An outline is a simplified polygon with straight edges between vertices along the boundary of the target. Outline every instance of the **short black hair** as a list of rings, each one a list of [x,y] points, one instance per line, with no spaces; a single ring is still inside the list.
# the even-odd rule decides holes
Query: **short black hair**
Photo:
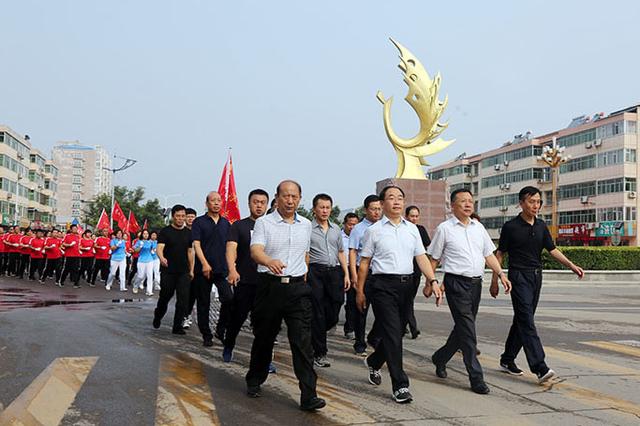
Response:
[[[343,219],[343,223],[345,223],[350,219],[354,218],[359,220],[358,216],[354,213],[352,212],[350,212],[346,214]]]
[[[91,234],[93,232],[90,230],[85,230],[82,235],[83,235],[83,237],[87,235],[87,234]]]
[[[269,196],[268,194],[265,190],[261,189],[255,189],[251,191],[248,196],[248,201],[250,201],[252,196],[257,195],[264,196],[267,198],[267,202],[269,200]]]
[[[185,208],[185,214],[188,215],[190,214],[193,215],[197,216],[197,213],[195,209],[188,207],[190,208]]]
[[[403,190],[399,186],[393,185],[387,185],[389,186],[385,186],[380,193],[379,197],[380,201],[384,201],[387,191],[391,189],[398,189],[401,193],[404,198],[405,194]]]
[[[312,201],[312,205],[314,209],[315,208],[319,200],[329,201],[333,207],[333,201],[331,197],[328,194],[322,193],[315,195]]]
[[[301,185],[297,182],[293,180],[288,179],[279,183],[276,189],[276,195],[280,195],[279,194],[281,187],[281,185],[287,183],[292,183],[296,185],[299,191],[300,196],[302,194],[302,190]]]
[[[75,226],[77,229],[78,225],[76,224],[71,224],[69,228],[70,229],[74,228]],[[26,228],[25,231],[26,232],[30,230],[29,228]]]
[[[415,209],[416,210],[420,213],[420,209],[415,205],[409,205],[405,210],[405,216],[408,216],[410,214],[411,210]]]
[[[519,192],[519,201],[523,201],[527,198],[531,197],[539,193],[542,198],[542,194],[541,190],[535,187],[531,186],[524,186]]]
[[[371,203],[380,201],[380,199],[377,195],[373,194],[369,195],[364,199],[363,205],[365,209],[367,209]]]
[[[460,193],[467,193],[473,196],[473,195],[470,189],[466,188],[460,188],[453,191],[450,196],[450,202],[453,204],[455,201],[456,196]]]
[[[180,211],[185,211],[186,214],[186,208],[184,205],[180,204],[177,204],[173,206],[171,210],[171,215],[174,216],[175,216],[176,213]]]

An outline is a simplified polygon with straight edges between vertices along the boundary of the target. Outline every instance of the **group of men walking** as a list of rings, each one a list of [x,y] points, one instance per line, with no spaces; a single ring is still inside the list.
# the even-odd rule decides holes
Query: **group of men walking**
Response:
[[[541,290],[541,253],[543,249],[582,278],[583,271],[567,259],[554,245],[546,225],[536,217],[541,206],[540,191],[533,187],[524,187],[519,194],[522,213],[504,225],[497,251],[484,227],[473,215],[473,195],[464,188],[451,193],[452,217],[438,226],[432,240],[424,228],[416,225],[420,212],[416,206],[405,207],[403,189],[389,185],[378,195],[367,196],[364,201],[365,215],[361,222],[354,214],[346,214],[342,230],[329,220],[333,205],[330,195],[320,193],[313,198],[313,221],[296,213],[303,192],[296,181],[286,180],[277,185],[273,210],[264,216],[270,198],[266,192],[257,188],[248,197],[250,216],[232,224],[220,215],[220,195],[214,191],[206,197],[207,213],[195,219],[190,230],[185,225],[185,206],[173,206],[171,224],[159,233],[157,252],[161,265],[161,290],[153,324],[158,329],[173,294],[177,295],[172,332],[184,335],[183,322],[192,303],[197,305],[199,327],[205,346],[211,346],[215,336],[223,343],[223,360],[230,362],[240,328],[250,313],[254,337],[246,380],[248,396],[258,397],[270,371],[274,343],[284,320],[291,348],[293,368],[301,389],[300,408],[311,411],[322,408],[327,403],[316,395],[316,368],[330,367],[326,333],[337,325],[340,309],[346,298],[344,334],[354,340],[353,351],[364,358],[369,383],[378,387],[382,382],[381,367],[386,364],[391,378],[392,396],[397,403],[411,402],[409,379],[403,368],[403,336],[408,333],[415,339],[420,334],[413,310],[414,300],[424,275],[423,296],[433,296],[438,307],[445,296],[455,324],[445,344],[431,356],[437,377],[447,379],[446,365],[457,351],[461,351],[472,391],[481,394],[489,393],[477,355],[476,320],[485,265],[494,272],[489,293],[495,298],[499,292],[499,280],[512,299],[515,316],[499,364],[505,372],[515,375],[523,374],[514,362],[518,352],[524,349],[530,369],[544,383],[556,374],[545,363],[543,349],[534,324],[534,316]],[[220,295],[221,309],[214,336],[209,325],[210,293],[215,284]],[[374,310],[374,321],[367,336],[366,322],[369,305]],[[501,260],[508,252],[509,276],[502,271]],[[440,284],[434,272],[438,264],[445,274]]]

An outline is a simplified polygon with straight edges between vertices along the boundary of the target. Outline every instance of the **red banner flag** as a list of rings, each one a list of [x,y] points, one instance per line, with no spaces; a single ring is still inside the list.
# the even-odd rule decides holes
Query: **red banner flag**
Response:
[[[128,221],[128,232],[130,233],[137,234],[141,229],[132,211],[130,211]]]
[[[222,199],[222,204],[220,214],[232,223],[241,219],[240,214],[234,176],[232,164],[231,153],[229,153],[228,160],[224,167],[218,190],[218,192]]]
[[[105,209],[103,208],[98,222],[95,229],[99,230],[106,229],[110,230],[110,221]]]
[[[123,231],[127,231],[128,224],[127,219],[117,201],[115,201],[114,204],[113,208],[112,215],[113,220],[117,223],[119,228]]]
[[[148,230],[148,222],[146,218],[143,225],[143,230]]]

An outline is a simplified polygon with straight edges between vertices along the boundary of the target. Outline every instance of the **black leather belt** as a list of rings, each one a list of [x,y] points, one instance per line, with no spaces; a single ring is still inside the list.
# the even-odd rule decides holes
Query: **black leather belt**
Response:
[[[399,274],[374,274],[373,277],[378,278],[386,279],[387,280],[391,280],[403,283],[408,282],[412,282],[413,278],[413,274],[405,274],[407,275]]]
[[[283,284],[291,284],[304,282],[304,276],[278,276],[267,273],[261,273],[260,276],[272,282],[277,282]]]
[[[310,262],[309,267],[313,269],[317,269],[323,271],[327,271],[334,270],[340,268],[340,266],[338,265],[333,266],[316,263],[311,263]]]
[[[482,276],[470,277],[449,273],[445,273],[445,278],[448,276],[452,278],[472,283],[477,283],[482,281]]]

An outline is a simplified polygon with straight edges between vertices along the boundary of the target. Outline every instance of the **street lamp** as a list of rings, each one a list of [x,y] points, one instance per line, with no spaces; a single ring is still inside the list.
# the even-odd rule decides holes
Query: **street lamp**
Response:
[[[567,162],[572,156],[564,154],[565,147],[558,147],[556,137],[553,137],[551,146],[544,145],[542,155],[537,157],[538,161],[542,161],[550,167],[552,175],[552,237],[555,244],[558,234],[557,193],[559,174],[559,168],[561,164]]]
[[[110,223],[110,228],[113,229],[113,211],[115,200],[115,176],[116,172],[119,172],[127,169],[131,167],[137,163],[137,160],[132,159],[118,156],[114,154],[113,159],[120,159],[125,161],[123,165],[117,168],[111,168],[103,167],[103,170],[111,171],[113,173],[112,180],[111,206]]]

